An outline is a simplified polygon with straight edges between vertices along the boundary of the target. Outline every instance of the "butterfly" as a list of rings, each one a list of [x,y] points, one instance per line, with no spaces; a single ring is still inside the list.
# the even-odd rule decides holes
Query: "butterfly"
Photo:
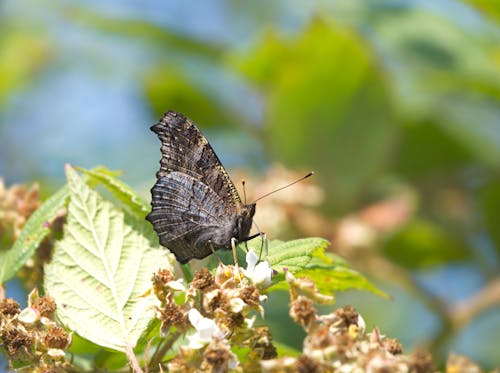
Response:
[[[156,175],[157,181],[151,190],[152,198],[151,204],[152,210],[146,218],[153,226],[159,237],[160,243],[171,251],[180,263],[188,263],[192,258],[203,259],[218,249],[231,250],[233,240],[238,243],[247,241],[259,235],[249,236],[256,207],[255,203],[247,204],[243,203],[234,185],[211,146],[194,122],[180,113],[173,111],[168,111],[159,122],[151,127],[152,132],[156,133],[161,142],[162,157],[160,161],[160,168]]]

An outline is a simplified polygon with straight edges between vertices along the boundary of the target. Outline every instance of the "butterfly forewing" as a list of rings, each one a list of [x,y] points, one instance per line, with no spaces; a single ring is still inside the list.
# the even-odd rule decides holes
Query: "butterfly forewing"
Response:
[[[158,124],[150,127],[158,136],[162,143],[162,158],[160,162],[160,169],[157,173],[157,178],[159,179],[171,172],[178,171],[186,174],[198,179],[207,185],[221,197],[223,201],[228,213],[233,213],[239,209],[241,201],[237,191],[217,156],[206,139],[193,122],[182,114],[172,111],[168,111]]]

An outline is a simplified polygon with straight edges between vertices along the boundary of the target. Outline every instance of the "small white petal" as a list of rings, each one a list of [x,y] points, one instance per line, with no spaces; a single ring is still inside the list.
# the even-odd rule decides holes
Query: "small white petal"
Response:
[[[265,261],[258,263],[255,269],[252,278],[252,280],[255,285],[259,285],[265,287],[271,285],[272,269],[269,263],[270,262]]]
[[[38,319],[38,314],[35,310],[30,307],[26,307],[28,308],[23,309],[18,316],[18,320],[26,324],[31,324],[37,321]]]
[[[366,329],[366,324],[364,320],[360,314],[358,314],[358,321],[357,323],[360,331],[362,335],[365,331]]]
[[[47,354],[52,357],[57,358],[61,358],[65,356],[65,352],[61,349],[50,348],[49,350],[48,348]]]
[[[197,326],[203,317],[199,312],[197,309],[193,308],[188,311],[188,318],[191,324],[196,328],[196,324]]]
[[[248,277],[252,277],[252,275],[255,269],[255,267],[259,258],[258,257],[254,251],[250,249],[247,254],[246,256],[247,268],[245,272],[245,273]]]
[[[232,298],[229,303],[231,307],[231,311],[235,313],[238,313],[242,311],[246,305],[246,303],[240,298]]]
[[[254,323],[256,319],[256,318],[255,314],[252,318],[246,318],[245,321],[247,328],[250,329],[252,328]]]
[[[57,324],[54,321],[46,317],[41,316],[40,321],[43,325],[48,326],[54,326]]]
[[[186,291],[186,288],[184,284],[182,283],[183,279],[179,279],[174,281],[169,281],[167,284],[168,287],[175,291]]]

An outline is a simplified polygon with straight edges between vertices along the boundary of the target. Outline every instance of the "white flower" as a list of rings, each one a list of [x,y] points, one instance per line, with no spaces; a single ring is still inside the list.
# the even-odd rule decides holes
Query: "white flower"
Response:
[[[245,275],[252,280],[253,284],[259,287],[268,287],[271,283],[272,269],[268,261],[263,261],[257,264],[258,257],[253,250],[249,250],[246,256],[247,267],[244,271]]]
[[[214,320],[204,317],[200,314],[198,310],[193,308],[189,310],[188,315],[189,320],[196,330],[194,334],[188,337],[189,342],[188,347],[194,349],[199,349],[211,342],[213,338],[222,338],[225,336],[216,324]]]

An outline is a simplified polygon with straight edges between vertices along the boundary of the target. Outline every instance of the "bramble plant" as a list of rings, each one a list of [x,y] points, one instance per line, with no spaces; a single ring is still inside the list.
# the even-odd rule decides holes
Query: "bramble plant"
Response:
[[[0,189],[0,228],[2,236],[0,251],[0,280],[2,284],[17,275],[30,273],[24,269],[28,265],[38,276],[23,279],[35,287],[29,297],[28,307],[22,311],[17,302],[0,293],[0,340],[11,370],[45,372],[121,371],[148,372],[160,371],[185,372],[265,371],[269,372],[364,371],[432,372],[435,368],[430,355],[424,351],[405,356],[398,340],[384,337],[377,329],[368,332],[362,318],[351,305],[320,316],[314,304],[333,303],[335,291],[353,288],[387,296],[339,257],[325,251],[330,243],[320,238],[307,238],[285,242],[274,240],[268,242],[268,256],[259,260],[263,244],[259,238],[237,247],[238,263],[231,263],[232,254],[221,253],[207,262],[207,267],[193,273],[189,265],[181,265],[182,275],[176,273],[173,256],[158,244],[158,238],[145,218],[150,206],[111,171],[101,167],[89,171],[66,166],[67,184],[43,203],[39,204],[36,189]],[[307,332],[301,352],[274,341],[265,318],[263,303],[277,291],[290,292],[289,316]],[[464,358],[451,355],[446,370],[480,369]],[[100,186],[109,192],[105,198]]]

